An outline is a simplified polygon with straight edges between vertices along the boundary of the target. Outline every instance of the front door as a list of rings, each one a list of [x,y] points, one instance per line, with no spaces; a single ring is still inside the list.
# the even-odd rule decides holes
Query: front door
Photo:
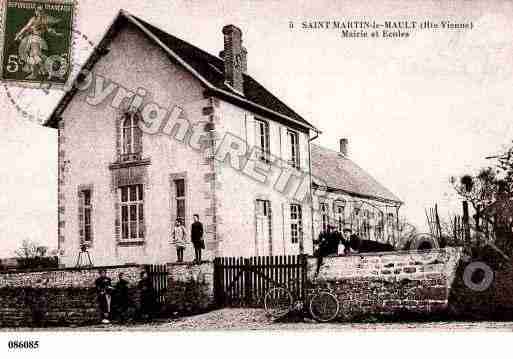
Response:
[[[270,201],[266,200],[257,200],[256,203],[256,256],[266,256],[271,255],[272,248],[271,243],[271,212]]]

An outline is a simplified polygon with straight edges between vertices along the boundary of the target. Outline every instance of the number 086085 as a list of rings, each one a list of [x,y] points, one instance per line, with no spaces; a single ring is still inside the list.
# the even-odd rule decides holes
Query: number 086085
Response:
[[[26,340],[22,341],[16,340],[9,340],[8,343],[8,348],[11,349],[38,349],[39,347],[39,341],[37,340]]]

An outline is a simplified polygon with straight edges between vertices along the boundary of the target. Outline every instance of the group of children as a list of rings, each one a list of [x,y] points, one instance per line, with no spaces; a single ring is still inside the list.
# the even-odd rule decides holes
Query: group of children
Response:
[[[100,269],[99,276],[95,281],[95,285],[102,323],[106,324],[110,323],[113,315],[112,308],[115,308],[115,313],[121,321],[127,320],[129,316],[130,303],[129,288],[129,283],[124,277],[124,273],[119,273],[118,278],[118,282],[112,287],[112,280],[107,275],[105,269]],[[137,287],[140,293],[140,297],[139,318],[144,319],[150,319],[152,311],[153,299],[153,293],[151,280],[146,272],[142,271],[140,275],[140,279]]]
[[[317,256],[326,257],[324,256],[343,255],[347,255],[359,252],[361,239],[356,234],[352,234],[351,229],[345,228],[341,234],[333,225],[328,225],[327,229],[319,234],[318,241],[314,241],[314,245],[317,247],[315,251]]]

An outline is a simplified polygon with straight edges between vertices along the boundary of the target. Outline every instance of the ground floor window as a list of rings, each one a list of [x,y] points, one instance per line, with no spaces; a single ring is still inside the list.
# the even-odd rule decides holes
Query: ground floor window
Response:
[[[185,221],[185,181],[184,179],[174,179],[175,191],[176,211],[176,215],[177,219],[182,219],[180,220]]]
[[[320,203],[321,221],[322,226],[322,230],[323,232],[327,232],[329,221],[328,204],[326,203]]]
[[[92,202],[92,188],[81,188],[79,191],[79,234],[81,243],[92,243],[92,209],[93,211]]]
[[[290,214],[291,236],[291,241],[294,245],[295,244],[299,243],[299,240],[302,235],[302,209],[300,205],[298,204],[291,204],[290,207]]]
[[[345,225],[345,203],[341,202],[339,202],[335,204],[335,211],[337,229],[341,234],[343,230]]]
[[[257,255],[272,255],[272,230],[271,226],[272,222],[271,203],[269,200],[257,199],[256,202],[256,241]]]
[[[143,184],[136,184],[134,185],[123,186],[119,188],[120,201],[121,231],[121,240],[125,241],[142,240],[144,239],[144,205]]]

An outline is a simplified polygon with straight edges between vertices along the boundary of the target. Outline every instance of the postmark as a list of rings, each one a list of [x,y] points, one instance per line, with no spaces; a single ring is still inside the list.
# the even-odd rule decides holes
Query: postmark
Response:
[[[2,6],[2,56],[0,64],[0,78],[5,81],[32,87],[40,87],[44,84],[54,86],[64,85],[70,76],[72,53],[73,25],[76,7],[76,3],[72,0],[37,0],[33,1],[19,0],[4,0]]]
[[[1,85],[10,103],[12,104],[23,119],[34,123],[41,124],[47,119],[54,107],[54,105],[62,95],[63,91],[66,91],[72,87],[75,79],[86,59],[96,46],[87,35],[77,29],[73,29],[73,39],[72,43],[73,51],[73,57],[70,62],[70,74],[66,83],[62,84],[39,83],[32,86],[12,86],[13,82],[5,82]]]

